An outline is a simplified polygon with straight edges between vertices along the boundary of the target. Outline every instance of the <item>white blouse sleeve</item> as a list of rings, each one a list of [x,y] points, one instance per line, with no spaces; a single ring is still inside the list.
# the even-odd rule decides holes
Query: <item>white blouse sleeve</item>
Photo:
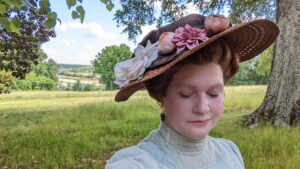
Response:
[[[232,151],[236,156],[240,163],[243,167],[244,168],[245,168],[243,159],[238,147],[237,146],[235,143],[229,140],[225,139],[219,139],[222,140],[227,143],[227,144],[230,148]]]
[[[117,152],[112,156],[110,160],[108,160],[106,165],[105,168],[106,169],[155,169],[159,168],[157,163],[155,159],[147,152],[135,146],[134,146],[124,149],[123,149]]]

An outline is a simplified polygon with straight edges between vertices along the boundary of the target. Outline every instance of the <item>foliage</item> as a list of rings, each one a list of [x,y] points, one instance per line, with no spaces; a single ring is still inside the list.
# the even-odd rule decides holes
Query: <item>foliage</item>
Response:
[[[0,71],[0,94],[3,93],[9,93],[11,89],[10,88],[13,82],[13,78],[10,72],[2,71]]]
[[[121,9],[118,9],[115,14],[115,19],[119,27],[120,26],[125,26],[123,32],[128,33],[129,40],[135,40],[138,34],[142,34],[141,27],[147,25],[152,24],[156,21],[158,27],[165,24],[178,19],[184,15],[190,5],[196,6],[200,14],[207,15],[219,13],[224,13],[228,12],[231,19],[234,23],[238,23],[242,21],[249,20],[254,18],[265,17],[271,19],[273,19],[275,15],[275,0],[258,0],[254,1],[244,0],[239,1],[225,0],[213,0],[209,1],[203,0],[181,0],[177,1],[173,0],[169,1],[159,1],[160,3],[154,0],[147,1],[139,0],[140,1],[132,0],[121,0]],[[160,4],[160,8],[157,8],[156,4]],[[154,15],[158,12],[160,12],[160,15]]]
[[[267,84],[270,70],[273,53],[273,46],[271,46],[261,54],[257,57],[251,60],[244,62],[240,64],[240,68],[237,74],[230,80],[229,84],[232,85],[254,85]]]
[[[34,73],[30,73],[29,75],[28,73],[27,80],[31,82],[32,86],[32,90],[56,90],[57,88],[57,83],[53,80],[47,77],[43,76],[38,76]]]
[[[101,90],[100,86],[92,84],[84,84],[80,82],[82,81],[78,80],[77,79],[76,83],[72,84],[73,83],[60,83],[59,86],[59,90],[62,91],[78,91],[82,92],[89,91],[97,91]]]
[[[115,80],[114,70],[114,66],[118,63],[124,60],[131,58],[132,53],[127,45],[123,44],[119,45],[121,46],[116,46],[116,45],[105,47],[101,52],[96,55],[96,59],[93,60],[92,63],[93,64],[95,73],[97,73],[101,75],[101,80],[103,84],[107,87],[105,88],[110,90],[119,88],[119,87],[112,82]]]
[[[26,74],[30,72],[35,64],[38,64],[39,57],[39,53],[40,45],[45,42],[49,40],[50,37],[55,37],[55,33],[54,30],[47,30],[43,25],[46,19],[46,15],[40,13],[36,6],[31,5],[31,3],[24,3],[23,6],[20,6],[19,2],[23,0],[18,0],[14,1],[1,1],[0,6],[1,9],[6,9],[0,11],[0,69],[2,70],[11,71],[13,76],[17,77],[24,78]],[[17,20],[21,23],[18,23],[19,27],[18,31],[12,31],[14,30],[7,31],[8,25],[3,24],[3,19],[7,19],[12,21],[12,22]],[[16,8],[10,8],[9,3],[15,3]],[[16,27],[11,25],[8,27]]]
[[[123,26],[127,27],[122,31],[124,32],[128,32],[128,38],[132,40],[133,38],[134,40],[137,35],[142,33],[141,26],[148,24],[153,24],[155,20],[154,15],[154,4],[149,4],[145,1],[139,0],[124,0],[119,2],[121,2],[122,9],[121,10],[117,10],[115,14],[115,19],[117,22],[118,26]]]
[[[52,79],[48,78],[50,77],[41,76],[37,76],[37,74],[33,72],[32,72],[28,74],[25,79],[15,79],[14,85],[12,87],[13,89],[18,90],[57,90],[57,82]]]
[[[88,84],[84,86],[84,91],[93,91],[97,90],[97,87],[96,86],[91,84]]]
[[[238,23],[244,20],[248,20],[254,18],[267,17],[265,18],[273,19],[275,15],[275,0],[257,0],[253,1],[247,0],[241,0],[237,1],[229,0],[213,0],[209,1],[205,0],[177,0],[179,1],[171,0],[167,1],[155,0],[151,0],[147,1],[143,0],[120,0],[120,4],[121,8],[117,10],[114,15],[118,26],[125,27],[123,32],[128,33],[128,40],[135,40],[137,36],[142,33],[141,28],[146,25],[152,24],[156,22],[157,26],[160,26],[175,20],[183,16],[188,8],[192,6],[196,6],[200,14],[206,15],[220,13],[228,13],[234,23]],[[57,20],[60,22],[55,11],[51,10],[50,4],[49,0],[39,0],[39,12],[47,16],[46,22],[44,23],[47,28],[53,28],[56,24]],[[67,7],[72,11],[71,15],[73,19],[80,19],[81,23],[84,21],[85,13],[84,7],[82,5],[82,0],[66,0]],[[37,0],[18,0],[14,1],[6,0],[1,0],[5,3],[15,8],[22,8],[25,3],[37,7]],[[107,10],[111,11],[115,5],[112,0],[99,0],[105,5]],[[18,20],[17,18],[13,20],[2,18],[2,24],[5,23],[14,25]],[[2,4],[0,2],[0,13],[4,11],[1,7]]]
[[[9,76],[10,78],[5,77],[5,73],[4,75],[0,73],[0,78],[1,78],[5,81],[0,81],[0,86],[4,84],[4,86],[5,84],[7,89],[24,90],[55,90],[56,88],[58,79],[57,74],[58,70],[58,66],[54,60],[50,59],[47,62],[47,56],[41,49],[38,53],[39,57],[38,61],[38,65],[33,66],[33,72],[26,75],[28,76],[24,79],[16,78],[11,75],[11,73],[6,73],[6,76]],[[6,79],[7,81],[4,80]],[[1,87],[0,90],[1,92]]]
[[[259,61],[257,62],[256,67],[256,74],[259,75],[264,76],[269,75],[271,68],[271,62],[273,59],[273,55],[274,47],[273,45],[270,47],[261,54],[261,57]]]
[[[268,80],[268,74],[263,75],[257,74],[257,70],[256,72],[257,67],[256,66],[260,59],[259,57],[258,57],[251,60],[244,62],[240,64],[240,68],[236,75],[229,81],[229,85],[256,85],[267,84]]]
[[[236,0],[232,0],[230,4],[230,9],[229,11],[231,20],[235,23],[239,23],[242,21],[248,21],[255,18],[265,18],[273,20],[275,20],[276,1],[274,0]]]
[[[80,80],[77,80],[75,84],[72,86],[72,90],[75,91],[83,91],[83,86],[80,82]]]
[[[57,21],[61,22],[59,18],[58,19],[57,14],[56,12],[51,10],[51,5],[49,1],[50,0],[1,0],[0,3],[0,14],[6,13],[8,11],[13,9],[22,10],[26,9],[27,6],[31,6],[37,9],[38,12],[46,16],[46,20],[43,23],[44,26],[49,29],[54,28],[57,22]],[[81,23],[83,23],[85,16],[85,11],[83,6],[82,5],[82,1],[84,0],[66,0],[67,7],[71,10],[72,8],[72,12],[71,15],[74,20],[79,19]],[[20,26],[21,24],[19,18],[17,17],[10,18],[0,17],[0,24],[4,26],[7,31],[12,32],[19,32]],[[111,0],[101,0],[99,1],[106,5],[106,9],[110,11],[111,11],[114,6],[114,5]]]
[[[13,89],[18,90],[24,90],[22,91],[32,90],[32,85],[31,81],[23,79],[16,79],[14,82]]]
[[[47,56],[41,49],[40,53],[40,57],[38,65],[36,65],[33,69],[37,76],[44,76],[49,78],[57,82],[58,81],[58,77],[57,75],[59,71],[59,65],[52,59],[48,59],[47,61]]]

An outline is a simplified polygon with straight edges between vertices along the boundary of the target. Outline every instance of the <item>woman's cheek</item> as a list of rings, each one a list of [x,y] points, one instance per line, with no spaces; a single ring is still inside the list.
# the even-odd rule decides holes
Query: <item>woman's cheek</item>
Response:
[[[168,106],[170,106],[170,110],[171,108],[174,112],[178,112],[176,111],[180,112],[180,110],[181,110],[185,109],[188,103],[188,99],[184,98],[180,97],[182,96],[177,95],[173,96],[170,100],[170,103],[172,103]]]
[[[223,98],[219,98],[219,99],[214,100],[213,105],[211,107],[212,110],[211,111],[218,113],[222,113],[224,110],[224,99]]]
[[[214,112],[217,110],[223,109],[221,108],[224,107],[224,97],[220,96],[216,97],[207,97],[208,102],[210,110]]]

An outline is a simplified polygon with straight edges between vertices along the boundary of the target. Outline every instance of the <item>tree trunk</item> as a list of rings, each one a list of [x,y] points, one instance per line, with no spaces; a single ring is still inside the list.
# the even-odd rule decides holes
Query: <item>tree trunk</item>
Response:
[[[263,102],[257,110],[256,110],[250,115],[245,123],[246,126],[251,127],[256,126],[260,121],[272,123],[275,126],[288,126],[300,124],[300,0],[277,0],[277,13],[276,20],[281,32],[280,33],[274,48],[274,54],[267,92]]]

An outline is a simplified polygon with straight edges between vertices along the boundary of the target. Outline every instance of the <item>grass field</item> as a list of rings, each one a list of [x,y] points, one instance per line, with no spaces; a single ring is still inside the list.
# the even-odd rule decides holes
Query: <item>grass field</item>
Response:
[[[45,92],[35,91],[33,92],[15,92],[9,95],[0,95],[0,169],[19,168],[25,169],[30,168],[104,168],[105,162],[113,153],[121,148],[136,144],[140,140],[159,125],[159,120],[160,109],[156,102],[150,99],[144,91],[139,92],[126,103],[113,103],[114,92]],[[266,124],[254,129],[248,129],[241,127],[242,120],[261,103],[266,90],[266,86],[246,86],[242,87],[226,87],[225,113],[217,125],[211,132],[211,136],[227,138],[235,142],[240,149],[247,169],[300,169],[300,128],[274,128]]]

